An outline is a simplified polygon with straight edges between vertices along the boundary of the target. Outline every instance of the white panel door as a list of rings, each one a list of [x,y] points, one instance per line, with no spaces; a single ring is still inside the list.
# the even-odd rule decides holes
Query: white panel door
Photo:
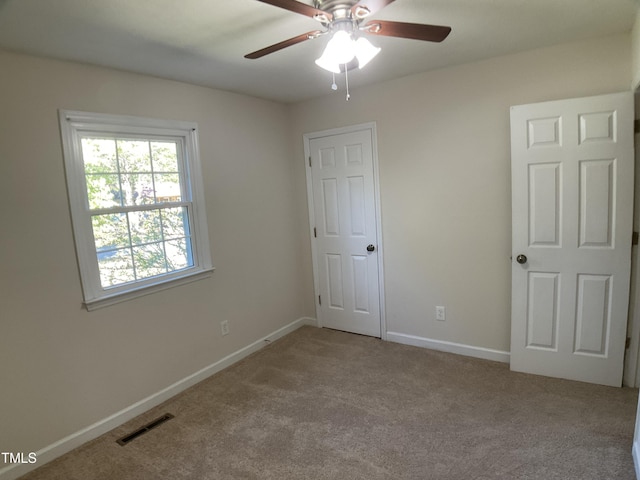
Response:
[[[377,235],[377,223],[373,168],[373,141],[371,128],[357,131],[310,138],[308,144],[310,160],[314,230],[316,279],[319,294],[317,312],[321,326],[377,337],[381,336],[380,301],[378,274],[379,253]]]
[[[511,108],[512,192],[512,309],[511,370],[616,386],[621,386],[626,336],[631,255],[634,168],[633,159],[633,98],[631,92],[518,106]]]

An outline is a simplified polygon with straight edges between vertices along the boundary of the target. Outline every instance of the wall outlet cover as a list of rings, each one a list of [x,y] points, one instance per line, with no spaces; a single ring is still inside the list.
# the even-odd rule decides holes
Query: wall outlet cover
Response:
[[[221,333],[224,336],[229,334],[229,324],[228,320],[225,320],[221,322],[220,321]]]

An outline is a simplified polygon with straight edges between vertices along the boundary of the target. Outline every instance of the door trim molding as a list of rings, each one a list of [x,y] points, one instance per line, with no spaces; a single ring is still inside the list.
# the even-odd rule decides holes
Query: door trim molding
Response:
[[[638,276],[640,273],[640,250],[638,245],[632,245],[631,262],[631,284],[629,302],[627,336],[630,340],[629,348],[626,350],[624,363],[623,384],[625,386],[636,388],[640,386],[640,282]],[[633,230],[637,232],[640,227],[637,219],[640,209],[640,196],[637,191],[634,197]],[[637,146],[634,150],[634,161],[636,165],[640,165],[640,133],[634,133],[634,143]],[[635,179],[634,188],[638,188],[640,176],[640,168],[635,171]],[[636,91],[635,96],[639,95]],[[637,117],[638,113],[634,115]]]
[[[640,440],[635,438],[633,443],[632,450],[632,455],[634,463],[634,468],[636,475],[637,478],[640,478]],[[638,435],[637,431],[636,433],[636,437]]]
[[[304,159],[306,175],[307,195],[309,214],[309,231],[311,247],[314,287],[314,302],[318,327],[323,327],[323,321],[321,313],[318,307],[319,286],[316,242],[313,241],[315,220],[313,192],[312,172],[308,160],[310,156],[310,141],[316,138],[368,130],[371,132],[372,148],[374,195],[374,203],[376,223],[377,248],[378,258],[378,278],[380,321],[380,332],[382,340],[387,340],[385,307],[383,246],[381,216],[377,142],[377,131],[375,122],[364,123],[303,134],[304,148]]]

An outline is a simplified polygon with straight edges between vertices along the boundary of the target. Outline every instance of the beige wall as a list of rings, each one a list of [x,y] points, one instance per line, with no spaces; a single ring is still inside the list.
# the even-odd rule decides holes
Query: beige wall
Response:
[[[372,121],[377,122],[386,298],[387,331],[505,351],[510,351],[510,270],[511,240],[509,107],[513,105],[629,90],[631,80],[629,35],[613,37],[537,50],[412,76],[351,91],[351,101],[345,103],[344,92],[295,105],[292,109],[293,137],[300,199],[304,193],[303,133]],[[447,307],[447,322],[435,321],[435,305]],[[313,288],[310,268],[306,275],[307,288]],[[307,218],[307,212],[300,210],[301,221]],[[307,234],[302,244],[310,247]]]
[[[111,70],[0,52],[0,450],[33,452],[135,403],[308,313],[301,300],[305,293],[298,284],[300,258],[294,188],[286,107],[275,103],[199,87]],[[57,114],[57,108],[197,121],[200,129],[200,144],[212,254],[216,270],[211,278],[92,312],[81,309],[82,298],[68,208]],[[229,319],[231,335],[221,338],[219,321]]]

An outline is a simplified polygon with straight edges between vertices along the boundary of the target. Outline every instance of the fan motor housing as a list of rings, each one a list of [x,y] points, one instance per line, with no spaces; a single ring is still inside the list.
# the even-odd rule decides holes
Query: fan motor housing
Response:
[[[357,2],[357,0],[314,0],[314,7],[324,11],[332,14],[334,18],[348,18],[350,14],[351,9]]]

